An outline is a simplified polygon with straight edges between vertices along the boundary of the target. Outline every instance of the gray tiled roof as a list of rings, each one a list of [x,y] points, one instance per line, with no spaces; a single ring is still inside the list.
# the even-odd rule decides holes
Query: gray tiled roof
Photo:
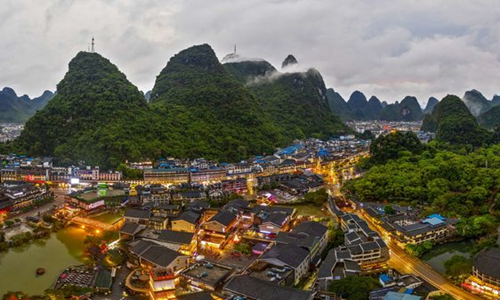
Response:
[[[151,217],[151,213],[150,211],[137,209],[127,208],[125,211],[125,215],[124,213],[125,218],[130,217],[130,218],[149,219],[150,215]]]
[[[130,251],[143,259],[158,266],[163,267],[168,267],[177,257],[182,256],[175,251],[148,241],[139,240],[130,244]]]
[[[295,227],[293,231],[297,233],[305,233],[312,236],[319,238],[320,238],[325,235],[328,229],[328,228],[320,223],[312,221],[307,221],[299,224]]]
[[[168,230],[162,230],[159,235],[157,239],[160,241],[169,242],[167,243],[184,244],[189,244],[193,241],[194,233],[185,232]]]
[[[308,300],[313,299],[313,294],[312,292],[281,286],[269,281],[267,281],[246,275],[236,275],[225,285],[224,290],[240,295],[250,299],[263,300],[281,299],[292,300]]]
[[[214,216],[209,220],[211,221],[215,221],[225,226],[227,226],[236,219],[236,215],[235,215],[232,213],[225,211],[220,211]]]
[[[123,233],[131,235],[135,235],[136,234],[140,231],[145,228],[145,225],[129,222],[125,222],[120,229],[120,233]]]
[[[178,220],[183,220],[192,224],[196,224],[196,223],[200,217],[200,214],[190,211],[186,211],[182,213],[175,219]]]
[[[300,266],[309,256],[309,251],[302,248],[298,246],[292,245],[281,244],[277,244],[272,247],[259,258],[262,260],[275,259],[291,267],[296,268]]]
[[[474,259],[474,267],[481,273],[485,274],[498,280],[500,280],[500,248],[492,248],[485,251],[480,252]]]

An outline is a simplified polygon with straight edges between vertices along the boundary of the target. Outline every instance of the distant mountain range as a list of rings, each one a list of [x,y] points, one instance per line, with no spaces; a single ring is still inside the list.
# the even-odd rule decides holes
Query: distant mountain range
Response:
[[[27,95],[19,96],[16,93],[12,88],[6,87],[0,91],[0,122],[24,123],[39,110],[43,108],[54,96],[54,93],[50,91],[46,91],[38,97],[31,99]]]
[[[341,95],[332,89],[328,89],[327,93],[329,106],[333,113],[339,115],[342,120],[376,120],[399,121],[417,121],[422,119],[423,112],[416,98],[411,96],[407,96],[400,102],[396,102],[392,104],[387,104],[387,102],[382,102],[375,96],[371,96],[369,101],[362,92],[358,91],[353,92],[347,102],[343,99]]]
[[[368,101],[362,92],[358,91],[353,92],[347,102],[342,96],[331,88],[327,90],[328,103],[331,111],[345,121],[352,120],[375,120],[398,121],[418,121],[424,119],[426,115],[431,114],[436,106],[440,101],[434,97],[430,97],[424,109],[422,109],[416,98],[412,96],[406,96],[401,102],[397,101],[388,105],[386,101],[382,102],[374,95]],[[490,100],[486,99],[478,90],[472,90],[466,92],[461,100],[474,117],[478,119],[481,124],[488,128],[492,128],[496,125],[500,125],[500,108],[496,108],[500,103],[500,95],[496,95]]]

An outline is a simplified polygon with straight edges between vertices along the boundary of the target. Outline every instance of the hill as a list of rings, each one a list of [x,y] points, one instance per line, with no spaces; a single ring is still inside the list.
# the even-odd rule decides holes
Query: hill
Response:
[[[344,121],[348,120],[352,120],[351,111],[349,107],[346,102],[340,94],[333,89],[332,88],[328,88],[326,93],[328,101],[329,106],[332,113],[340,117]]]
[[[83,161],[90,165],[98,165],[104,168],[112,168],[126,160],[137,160],[154,157],[159,154],[161,143],[154,143],[156,135],[150,118],[150,111],[142,93],[128,81],[125,75],[107,59],[96,53],[80,52],[69,62],[69,69],[62,80],[57,86],[57,93],[42,110],[38,111],[26,124],[25,128],[15,143],[17,147],[26,150],[32,155],[41,156],[55,156],[59,163],[68,164]]]
[[[42,109],[54,95],[51,91],[46,91],[38,97],[31,99],[26,95],[19,97],[13,89],[6,87],[0,92],[0,122],[25,123],[31,116],[35,114],[37,110]]]
[[[388,121],[417,121],[421,120],[423,115],[422,110],[416,98],[412,96],[407,96],[400,102],[396,101],[395,103],[386,105],[380,112],[380,119]]]
[[[432,132],[436,132],[436,140],[453,144],[480,146],[490,142],[492,136],[486,130],[478,125],[475,118],[468,109],[463,101],[455,95],[448,95],[439,102],[435,107],[433,113],[426,116],[422,125],[422,130]]]
[[[188,48],[173,56],[157,77],[150,100],[152,107],[160,116],[161,138],[169,149],[169,154],[178,157],[202,157],[226,161],[236,161],[247,158],[250,154],[271,153],[277,145],[283,145],[282,135],[270,116],[264,108],[260,100],[254,96],[221,65],[212,49],[209,45],[204,44]],[[245,77],[241,71],[240,78]]]
[[[433,111],[435,106],[439,103],[439,100],[434,97],[430,97],[428,101],[424,110],[423,109],[423,114],[429,114]]]
[[[465,92],[465,93],[462,99],[466,106],[472,114],[472,115],[477,116],[476,117],[485,112],[490,108],[492,107],[492,103],[483,96],[482,93],[474,89],[473,90]]]
[[[498,128],[499,125],[500,127],[500,106],[495,106],[493,107],[482,114],[477,118],[479,123],[483,126],[488,129],[493,129]]]
[[[337,116],[331,113],[325,85],[319,72],[311,68],[306,72],[283,73],[276,71],[268,62],[250,61],[242,61],[244,62],[225,63],[224,68],[236,78],[257,99],[262,106],[262,113],[269,115],[279,130],[285,141],[290,142],[294,139],[310,137],[328,138],[336,134],[351,132]]]

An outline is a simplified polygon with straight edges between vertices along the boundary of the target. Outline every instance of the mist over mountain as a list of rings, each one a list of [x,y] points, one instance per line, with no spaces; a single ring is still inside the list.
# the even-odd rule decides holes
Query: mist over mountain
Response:
[[[316,69],[310,69],[305,72],[278,72],[268,61],[243,61],[241,62],[225,63],[224,66],[229,73],[248,89],[262,105],[263,113],[268,113],[280,130],[285,140],[290,140],[294,138],[302,138],[312,136],[325,138],[334,134],[349,132],[351,131],[343,124],[339,118],[330,112],[330,104],[326,88],[321,75]],[[283,63],[288,71],[292,65],[297,64],[297,60],[290,54]]]

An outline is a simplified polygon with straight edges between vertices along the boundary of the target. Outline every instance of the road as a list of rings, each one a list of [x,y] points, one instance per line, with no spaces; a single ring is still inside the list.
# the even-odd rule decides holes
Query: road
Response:
[[[409,255],[393,241],[384,238],[384,240],[387,244],[391,252],[391,257],[389,261],[389,266],[395,269],[400,273],[417,275],[435,287],[451,295],[458,300],[468,300],[483,299],[458,287],[451,282],[424,262]],[[362,214],[357,210],[357,214],[362,218],[367,221],[371,229],[377,231],[383,238],[383,234],[368,218],[364,218]]]

